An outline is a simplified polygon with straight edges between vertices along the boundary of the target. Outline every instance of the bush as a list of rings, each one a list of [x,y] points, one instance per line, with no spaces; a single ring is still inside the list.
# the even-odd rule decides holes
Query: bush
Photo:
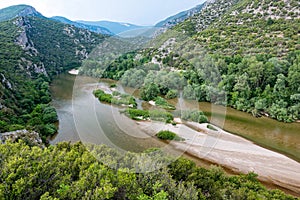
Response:
[[[170,113],[165,111],[157,110],[151,110],[149,111],[150,119],[156,121],[160,121],[168,123],[171,123],[173,119],[173,115]]]
[[[116,91],[114,91],[112,95],[110,94],[106,94],[103,90],[97,89],[99,90],[96,90],[92,93],[96,96],[95,97],[99,99],[99,101],[103,102],[110,103],[117,105],[128,105],[126,106],[132,105],[132,107],[136,108],[137,106],[137,104],[134,97],[130,95],[126,94],[121,94],[120,92]]]
[[[149,118],[150,117],[149,112],[150,111],[145,110],[133,109],[129,108],[124,111],[125,115],[131,118],[132,119],[137,120],[141,120],[141,119],[145,120]]]
[[[17,124],[13,124],[15,125],[11,125],[10,124],[9,129],[10,132],[24,129],[24,126]]]
[[[111,85],[110,83],[110,88],[116,88],[118,86],[114,83],[112,83]]]
[[[168,123],[171,123],[173,119],[173,115],[171,113],[159,110],[153,110],[147,111],[149,110],[143,110],[128,108],[123,112],[124,114],[132,119],[137,120],[145,120],[150,119],[156,121],[160,121]]]
[[[155,102],[156,106],[160,107],[164,109],[170,110],[174,110],[177,108],[173,105],[168,103],[164,98],[160,97],[156,97],[155,100]]]
[[[177,90],[169,90],[166,95],[165,97],[168,99],[173,99],[178,97],[179,95]]]
[[[178,135],[170,131],[160,131],[160,132],[155,135],[160,139],[165,140],[169,140],[182,141],[183,139],[178,136],[176,136]]]
[[[196,122],[201,123],[206,123],[208,122],[208,118],[206,117],[202,111],[194,110],[186,110],[182,111],[178,111],[174,113],[174,115],[180,117],[184,120]]]
[[[215,127],[209,124],[208,123],[207,128],[214,131],[218,131]]]

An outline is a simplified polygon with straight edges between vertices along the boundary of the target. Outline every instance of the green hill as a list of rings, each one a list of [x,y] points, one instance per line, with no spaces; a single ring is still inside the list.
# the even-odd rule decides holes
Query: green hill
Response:
[[[286,57],[288,53],[296,50],[300,50],[300,41],[299,37],[300,25],[300,6],[298,1],[294,0],[283,2],[285,1],[271,1],[267,0],[259,1],[246,1],[244,0],[232,7],[225,15],[221,17],[213,24],[203,31],[199,32],[195,35],[197,41],[212,52],[228,55],[240,54],[245,55],[265,54],[274,57]]]
[[[69,69],[79,67],[82,60],[86,58],[88,53],[102,40],[104,36],[80,29],[44,18],[34,17],[18,17],[14,19],[0,23],[0,89],[0,132],[11,131],[25,128],[34,129],[45,136],[50,135],[56,132],[56,128],[51,124],[56,121],[53,109],[48,104],[51,100],[49,89],[49,84],[52,77],[57,74],[65,71]],[[47,117],[49,113],[53,117],[49,119]]]
[[[145,49],[128,54],[111,64],[118,67],[108,67],[104,73],[104,77],[123,80],[121,76],[111,76],[110,74],[126,75],[126,80],[145,80],[138,87],[154,81],[162,90],[162,95],[172,89],[183,89],[183,98],[211,102],[218,104],[227,105],[242,111],[251,113],[257,117],[264,115],[269,116],[280,121],[291,122],[300,119],[300,81],[300,63],[300,39],[299,35],[300,23],[299,4],[296,0],[286,1],[273,1],[265,0],[261,1],[239,0],[217,0],[206,2],[200,13],[188,19],[155,38]],[[92,72],[90,75],[97,75]],[[97,68],[92,70],[96,72]],[[142,74],[148,74],[141,77]]]

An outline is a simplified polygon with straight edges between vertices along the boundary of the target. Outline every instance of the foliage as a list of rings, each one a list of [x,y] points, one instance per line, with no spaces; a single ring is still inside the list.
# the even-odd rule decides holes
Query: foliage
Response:
[[[150,119],[156,121],[160,121],[168,123],[171,123],[173,119],[173,115],[170,113],[165,111],[159,110],[145,110],[133,109],[129,108],[124,111],[125,115],[135,120],[148,120]]]
[[[170,131],[161,131],[157,133],[156,136],[160,139],[165,140],[169,140],[182,141],[182,137],[181,139],[177,134]]]
[[[135,88],[139,88],[143,85],[146,74],[144,70],[140,69],[131,69],[127,71],[126,71],[122,77],[121,80],[121,82],[123,85]]]
[[[168,110],[175,110],[176,108],[175,106],[169,103],[163,98],[158,96],[159,97],[157,97],[154,99],[155,103],[155,105],[161,108]]]
[[[150,83],[145,85],[141,88],[140,94],[141,98],[146,101],[154,100],[160,93],[159,86],[154,83]]]
[[[214,131],[218,131],[218,129],[217,129],[213,126],[209,124],[208,123],[207,128]]]
[[[206,117],[202,111],[194,110],[180,110],[182,111],[178,111],[174,112],[174,115],[177,117],[179,117],[184,120],[191,121],[199,123],[207,123],[208,121],[207,117]]]
[[[130,109],[126,109],[124,112],[126,116],[130,117],[131,119],[138,120],[146,120],[150,118],[150,114],[148,110],[131,109]]]
[[[3,132],[26,128],[37,130],[45,141],[46,137],[54,134],[57,129],[53,123],[57,122],[55,110],[51,106],[47,105],[51,100],[49,88],[49,84],[54,75],[80,65],[81,61],[85,55],[79,53],[78,50],[89,52],[99,42],[103,39],[103,35],[89,34],[89,32],[74,28],[72,34],[68,34],[66,30],[70,30],[72,27],[40,17],[21,17],[0,23],[0,118],[1,126],[0,131]],[[23,36],[29,41],[25,44],[21,44],[20,40],[24,41]],[[23,5],[19,8],[23,9]]]
[[[136,108],[137,106],[137,105],[136,101],[134,97],[128,94],[122,94],[116,91],[113,92],[113,94],[108,94],[103,91],[104,90],[99,89],[94,91],[93,92],[94,96],[100,100],[98,101],[109,103],[116,105],[124,105],[129,107]]]
[[[179,95],[178,91],[176,90],[169,90],[166,95],[165,97],[168,99],[173,99],[178,97]]]
[[[0,144],[0,199],[7,199],[190,199],[192,200],[201,199],[280,199],[291,200],[296,198],[289,196],[278,190],[268,190],[257,181],[255,174],[228,176],[219,168],[215,167],[208,169],[198,167],[191,161],[181,158],[173,162],[159,151],[155,151],[150,154],[146,153],[135,154],[128,152],[124,154],[116,151],[105,146],[97,146],[93,145],[89,146],[90,151],[81,143],[69,144],[71,143],[60,143],[55,146],[50,146],[46,148],[32,147],[27,146],[22,140],[17,143],[12,143]],[[149,165],[153,161],[161,164],[161,168],[152,172],[136,173],[131,169],[142,168]],[[119,163],[115,168],[107,167],[115,163]]]

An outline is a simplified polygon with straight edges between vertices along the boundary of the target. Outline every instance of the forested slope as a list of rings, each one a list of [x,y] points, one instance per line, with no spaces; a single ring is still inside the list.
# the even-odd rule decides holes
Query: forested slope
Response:
[[[56,128],[52,123],[58,120],[54,108],[48,105],[51,100],[49,89],[49,85],[50,81],[53,76],[66,70],[80,66],[82,60],[86,58],[88,54],[97,43],[101,42],[104,36],[57,22],[41,17],[20,17],[0,23],[0,85],[0,131],[2,132],[18,130],[24,128],[34,129],[39,132],[45,137],[56,132]]]
[[[138,50],[122,57],[113,62],[102,71],[92,67],[82,68],[83,73],[87,72],[91,75],[112,78],[119,80],[131,80],[129,85],[124,81],[126,85],[140,88],[152,82],[156,83],[161,89],[161,94],[165,95],[169,90],[183,90],[183,98],[211,102],[218,104],[228,105],[239,110],[251,113],[257,117],[264,115],[280,121],[291,122],[300,119],[300,72],[300,41],[299,37],[300,27],[300,6],[298,1],[275,1],[265,0],[261,1],[239,0],[217,0],[207,2],[201,12],[155,38],[151,43],[142,50]]]
[[[90,146],[90,151],[86,150],[84,145],[80,143],[73,144],[67,143],[62,143],[43,149],[39,147],[30,147],[21,141],[17,143],[0,144],[0,167],[1,171],[0,176],[0,199],[31,199],[108,199],[133,199],[144,200],[187,199],[191,200],[196,199],[278,199],[291,200],[296,198],[289,196],[278,190],[268,190],[257,181],[256,175],[251,173],[247,175],[231,176],[225,175],[220,168],[214,167],[208,170],[203,168],[196,167],[194,163],[181,158],[170,163],[170,158],[164,156],[160,150],[150,150],[139,155],[131,153],[121,154],[115,150],[104,146]],[[147,166],[151,166],[152,158],[162,167],[160,169],[147,172]],[[145,171],[145,173],[135,173],[139,169]],[[115,166],[112,168],[107,166]]]

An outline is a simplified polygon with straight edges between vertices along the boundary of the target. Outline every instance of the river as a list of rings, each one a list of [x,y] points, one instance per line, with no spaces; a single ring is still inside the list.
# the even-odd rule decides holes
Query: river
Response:
[[[67,74],[61,74],[55,78],[51,86],[51,90],[53,99],[53,105],[57,110],[59,118],[59,132],[51,141],[52,144],[63,141],[82,141],[100,144],[105,144],[136,152],[144,150],[151,147],[161,147],[165,145],[164,143],[148,136],[136,129],[132,121],[120,114],[117,108],[101,103],[90,92],[100,84],[110,84],[108,83],[98,83],[98,80],[90,77],[78,77]],[[270,119],[266,117],[256,118],[250,114],[238,111],[231,108],[226,108],[208,103],[200,103],[193,101],[184,101],[181,99],[170,101],[178,107],[184,105],[184,108],[195,109],[201,109],[209,116],[213,123],[229,132],[242,136],[254,142],[259,145],[284,154],[299,162],[300,160],[300,123],[283,123]],[[118,89],[138,95],[138,92],[118,85]]]
[[[146,134],[136,127],[137,126],[135,122],[120,114],[119,109],[113,106],[101,103],[93,96],[92,91],[100,86],[106,86],[117,82],[109,80],[104,80],[100,82],[96,78],[76,76],[67,74],[61,74],[54,79],[51,85],[51,91],[53,100],[52,104],[57,109],[59,120],[59,129],[58,134],[51,139],[50,143],[55,144],[59,142],[66,141],[99,144],[105,144],[121,151],[125,151],[140,152],[147,149],[155,147],[162,148],[172,155],[179,156],[183,156],[194,161],[199,166],[209,167],[212,163],[174,149],[168,144]],[[264,117],[256,118],[249,114],[232,109],[207,103],[200,103],[193,101],[187,101],[180,98],[175,100],[169,100],[179,109],[202,109],[208,117],[212,123],[230,132],[241,136],[248,139],[261,146],[283,154],[299,162],[300,158],[300,123],[283,123]],[[117,84],[119,90],[138,96],[139,92],[135,89],[123,87]],[[151,105],[144,102],[138,101],[138,107],[151,109]],[[279,187],[268,183],[263,183],[270,188],[277,188]],[[230,174],[235,174],[229,169],[224,169]],[[291,191],[280,188],[289,193],[293,194]]]
[[[78,77],[67,74],[59,74],[53,81],[51,85],[52,100],[52,105],[56,108],[59,120],[59,127],[58,134],[51,138],[50,143],[54,144],[65,141],[75,142],[80,141],[84,143],[105,144],[118,150],[123,151],[140,152],[154,147],[162,148],[166,151],[174,156],[179,156],[183,155],[187,158],[194,161],[198,165],[209,167],[212,163],[202,160],[170,147],[168,144],[148,135],[140,130],[136,128],[136,123],[119,112],[119,109],[109,105],[101,103],[93,96],[92,91],[96,88],[102,85],[109,85],[110,80],[105,83],[98,83],[98,79],[87,77]],[[126,90],[126,92],[135,92],[130,88],[124,88],[119,86],[118,90]],[[138,101],[138,107],[141,107],[141,101]],[[227,173],[231,173],[230,169],[226,169]]]

